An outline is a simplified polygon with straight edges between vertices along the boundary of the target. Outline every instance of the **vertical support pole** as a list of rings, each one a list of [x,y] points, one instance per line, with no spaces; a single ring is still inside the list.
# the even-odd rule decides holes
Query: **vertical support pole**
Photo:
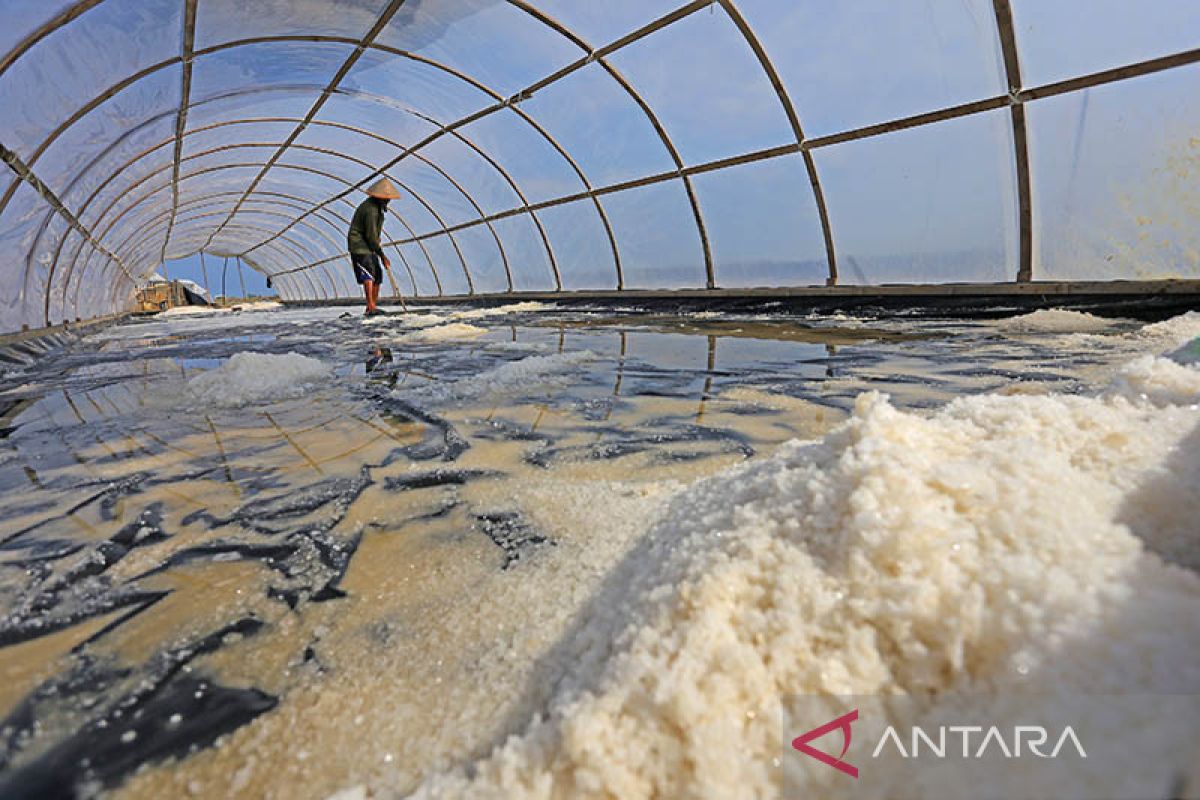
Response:
[[[236,258],[236,263],[241,291],[241,297],[244,302],[247,298],[247,295],[242,265],[240,257]]]
[[[1022,86],[1019,58],[1015,38],[1010,0],[993,0],[994,10],[1007,80],[1013,133],[1018,199],[1019,229],[1019,258],[1016,282],[1028,282],[1033,280],[1032,261],[1033,256],[1031,183],[1027,139],[1027,129],[1024,107],[1019,97]]]
[[[225,257],[223,263],[221,285],[222,304],[227,304],[226,282],[226,278],[228,263],[228,257]]]
[[[214,301],[209,282],[203,250],[199,253],[205,290],[208,294],[210,301]]]
[[[836,250],[827,205],[814,159],[801,126],[796,109],[763,45],[737,7],[734,0],[719,0],[720,4],[746,40],[772,85],[787,116],[806,168],[823,234],[828,266],[827,286],[837,286],[839,280]]]

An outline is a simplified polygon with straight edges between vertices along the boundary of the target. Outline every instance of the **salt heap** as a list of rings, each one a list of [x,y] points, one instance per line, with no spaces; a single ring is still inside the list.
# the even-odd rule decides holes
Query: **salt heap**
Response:
[[[471,339],[487,333],[487,329],[465,323],[450,323],[415,330],[401,337],[406,340],[434,342],[458,339]]]
[[[218,368],[205,371],[189,379],[185,388],[186,396],[197,405],[211,405],[233,407],[262,402],[294,398],[304,395],[332,374],[329,366],[320,360],[294,353],[277,355],[249,352],[240,352],[231,357]]]
[[[797,694],[940,693],[954,689],[990,694],[1004,691],[1195,692],[1200,689],[1200,576],[1171,562],[1196,561],[1195,519],[1200,509],[1200,386],[1175,380],[1168,392],[1129,392],[1120,384],[1142,368],[1131,365],[1112,390],[1097,397],[984,395],[959,399],[931,415],[903,412],[874,392],[859,397],[852,417],[817,443],[791,442],[767,458],[735,468],[683,490],[613,576],[602,601],[591,603],[577,641],[562,649],[559,679],[547,708],[532,709],[528,727],[482,760],[429,777],[417,797],[530,798],[609,797],[760,797],[778,792],[780,698]],[[1149,356],[1148,370],[1194,369]]]
[[[1033,312],[1000,320],[996,323],[997,327],[1004,332],[1018,334],[1041,333],[1089,333],[1101,331],[1110,328],[1114,325],[1114,321],[1083,312],[1061,309],[1040,309]]]

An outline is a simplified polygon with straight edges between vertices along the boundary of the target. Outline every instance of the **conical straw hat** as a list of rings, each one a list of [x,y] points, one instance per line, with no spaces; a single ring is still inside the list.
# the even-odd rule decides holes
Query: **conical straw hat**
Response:
[[[370,186],[366,191],[370,196],[382,199],[398,199],[400,194],[388,178],[383,177]]]

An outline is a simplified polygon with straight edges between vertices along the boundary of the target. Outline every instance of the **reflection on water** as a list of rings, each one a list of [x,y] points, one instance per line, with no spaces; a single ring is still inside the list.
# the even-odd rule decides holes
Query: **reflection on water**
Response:
[[[386,768],[411,783],[428,770],[484,751],[514,728],[522,711],[522,678],[637,536],[663,489],[756,456],[791,438],[814,438],[838,422],[859,392],[879,388],[904,407],[932,407],[965,393],[1084,388],[1093,370],[1120,358],[1120,348],[1094,336],[1072,349],[1061,340],[1001,337],[985,323],[608,314],[556,311],[462,316],[488,332],[471,340],[436,335],[455,312],[420,318],[422,342],[409,335],[419,325],[400,315],[365,322],[338,310],[272,312],[232,319],[129,323],[95,335],[0,378],[0,610],[0,796],[49,794],[77,783],[120,788],[130,796],[264,794],[318,797]],[[197,400],[191,381],[245,351],[319,360],[329,372],[275,398],[246,403]],[[246,375],[230,373],[230,398],[246,388]],[[248,381],[270,386],[279,361]]]

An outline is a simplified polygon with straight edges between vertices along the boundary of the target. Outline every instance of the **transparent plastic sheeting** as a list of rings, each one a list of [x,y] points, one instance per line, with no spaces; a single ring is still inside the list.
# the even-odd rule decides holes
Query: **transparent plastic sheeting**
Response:
[[[273,277],[285,299],[345,297],[356,292],[344,250],[345,229],[366,183],[385,173],[402,191],[389,210],[384,233],[398,290],[420,296],[521,291],[771,287],[1200,277],[1200,19],[1196,1],[932,0],[926,3],[631,0],[260,0],[8,0],[0,42],[0,139],[9,167],[0,188],[0,332],[107,314],[129,307],[136,287],[168,260],[199,252],[236,257]]]

